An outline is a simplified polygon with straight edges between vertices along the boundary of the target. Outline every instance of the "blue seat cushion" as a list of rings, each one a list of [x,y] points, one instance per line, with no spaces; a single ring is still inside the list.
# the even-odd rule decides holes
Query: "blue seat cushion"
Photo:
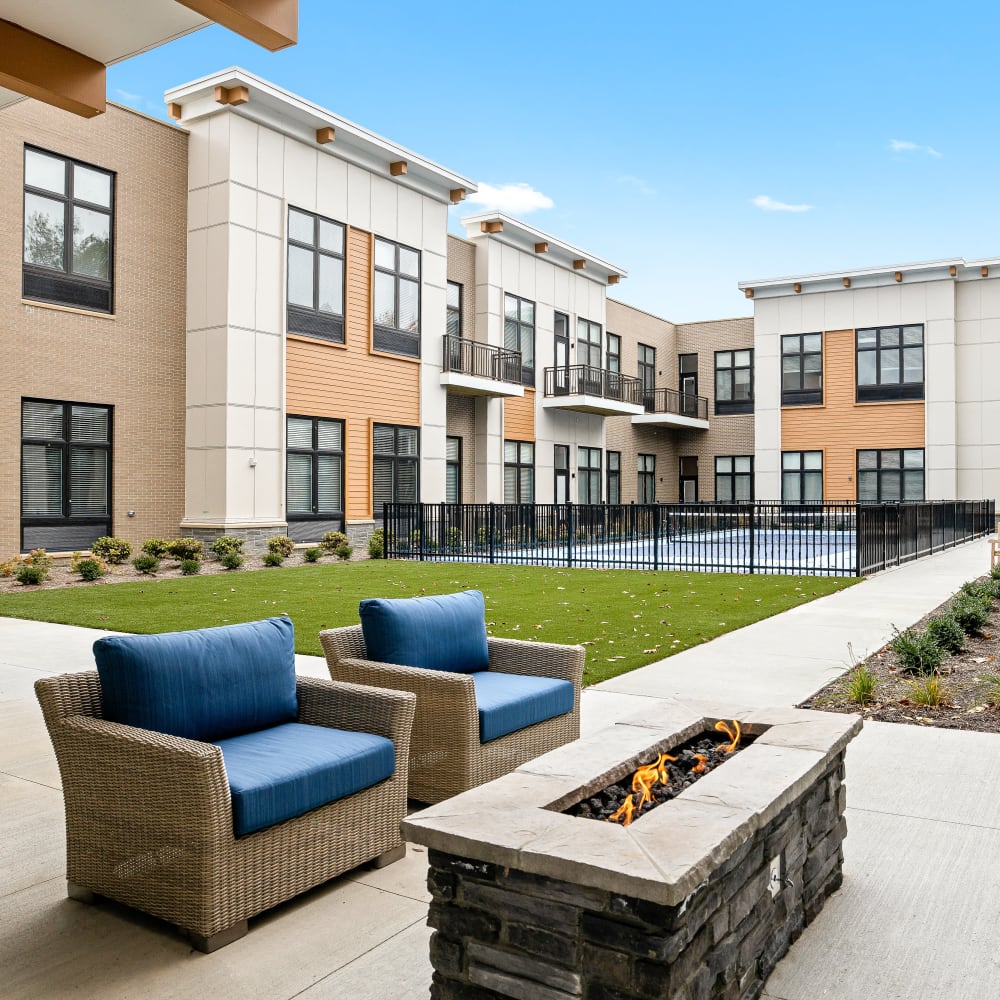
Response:
[[[100,682],[104,717],[123,724],[207,742],[296,720],[298,712],[295,673],[293,624],[287,617],[280,617],[249,623],[173,633],[104,637],[93,645]]]
[[[485,601],[481,591],[471,590],[453,594],[397,599],[368,599],[360,602],[359,611],[368,658],[381,662],[453,672],[471,673],[488,669],[488,649],[485,622]]]
[[[232,800],[234,834],[240,836],[271,826],[367,788],[391,776],[395,768],[393,741],[380,736],[298,723],[290,723],[214,742],[222,749]]]
[[[490,671],[472,674],[480,725],[480,742],[485,743],[529,726],[569,712],[574,708],[574,687],[570,681],[542,677],[518,675]]]

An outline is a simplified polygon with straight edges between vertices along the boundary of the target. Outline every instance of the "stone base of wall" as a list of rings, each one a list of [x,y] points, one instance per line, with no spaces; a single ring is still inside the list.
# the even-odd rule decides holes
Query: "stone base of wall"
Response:
[[[680,905],[665,905],[435,851],[429,852],[430,924],[435,930],[429,949],[434,970],[431,996],[437,1000],[492,1000],[506,996],[526,1000],[750,1000],[759,996],[772,969],[841,883],[845,822],[844,755],[841,751],[812,785],[754,834]],[[777,857],[780,881],[772,881],[772,861]]]
[[[267,551],[267,543],[269,539],[277,535],[287,534],[287,523],[277,523],[271,525],[248,528],[234,527],[225,528],[205,527],[181,527],[180,531],[183,536],[195,538],[203,542],[207,551],[216,539],[224,535],[237,537],[245,540],[245,551],[249,554],[259,554]]]
[[[379,525],[376,521],[366,521],[346,522],[344,532],[348,536],[349,542],[354,549],[367,553],[369,541],[374,531]]]

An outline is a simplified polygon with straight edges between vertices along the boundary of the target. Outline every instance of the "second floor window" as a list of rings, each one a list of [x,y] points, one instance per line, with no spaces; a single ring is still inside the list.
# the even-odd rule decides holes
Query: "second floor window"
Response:
[[[601,370],[602,352],[601,348],[602,332],[600,324],[583,319],[578,319],[577,334],[577,363]]]
[[[446,332],[448,336],[458,338],[462,337],[462,318],[461,314],[462,304],[462,285],[454,282],[448,281],[446,295]]]
[[[107,313],[113,312],[113,260],[114,176],[111,172],[26,146],[24,156],[24,209],[22,293],[25,298]]]
[[[781,401],[783,405],[823,404],[823,394],[822,333],[800,335],[789,335],[781,337],[782,390]]]
[[[535,330],[535,303],[511,294],[504,294],[504,347],[509,350],[520,352],[522,364],[522,384],[526,386],[535,386],[534,348]]]
[[[878,328],[858,329],[856,333],[856,357],[857,385],[856,398],[858,402],[892,400],[920,400],[924,398],[924,364],[923,325],[909,325]]]
[[[374,324],[373,345],[376,350],[416,357],[420,357],[420,251],[376,237],[374,241]]]
[[[621,336],[609,332],[606,336],[606,368],[608,372],[616,374],[621,372]]]
[[[656,368],[656,355],[655,348],[641,343],[638,346],[638,364],[637,373],[641,383],[645,407],[650,408],[654,405]]]
[[[340,343],[344,343],[344,253],[345,229],[341,223],[290,207],[288,221],[288,277],[287,326],[288,332],[318,337]]]
[[[753,349],[733,351],[715,352],[715,414],[753,413]]]

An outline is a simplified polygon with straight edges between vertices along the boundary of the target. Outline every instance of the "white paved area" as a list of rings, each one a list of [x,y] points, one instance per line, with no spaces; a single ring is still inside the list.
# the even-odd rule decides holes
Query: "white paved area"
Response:
[[[357,871],[252,921],[250,935],[210,956],[193,952],[171,928],[114,904],[87,906],[65,899],[62,803],[57,770],[31,687],[38,676],[92,667],[90,648],[99,632],[0,618],[0,997],[27,998],[275,998],[403,1000],[428,996],[425,854],[412,848],[405,860],[380,871]],[[870,723],[848,751],[848,833],[844,885],[771,976],[766,995],[774,1000],[863,1000],[868,997],[967,1000],[997,997],[1000,968],[995,943],[1000,911],[995,860],[1000,854],[1000,737]],[[583,701],[583,726],[588,733],[639,709],[651,697],[723,698],[752,705],[791,704],[806,697],[848,666],[848,641],[858,656],[881,646],[892,631],[916,621],[988,565],[988,543],[977,542],[898,569],[586,691]],[[324,677],[322,660],[299,656],[298,670]]]

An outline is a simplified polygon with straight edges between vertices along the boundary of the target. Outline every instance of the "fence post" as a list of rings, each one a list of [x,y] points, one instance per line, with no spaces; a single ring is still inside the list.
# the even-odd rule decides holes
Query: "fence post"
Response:
[[[658,504],[654,504],[652,510],[653,545],[654,567],[654,571],[659,570],[659,545],[661,526],[661,509]]]
[[[573,563],[573,552],[575,536],[575,529],[573,512],[574,510],[573,504],[570,500],[567,504],[567,516],[566,520],[567,526],[567,567],[572,567]]]
[[[489,549],[489,563],[494,565],[495,561],[494,541],[495,529],[495,503],[491,502],[488,508],[488,527]]]
[[[424,505],[422,502],[416,505],[419,542],[419,561],[424,561],[426,543],[425,538],[426,531]]]
[[[863,516],[862,512],[863,508],[861,504],[856,503],[854,507],[855,560],[855,576],[862,577],[862,524]]]
[[[749,572],[752,576],[755,572],[755,531],[756,509],[756,504],[752,503],[749,506]]]

